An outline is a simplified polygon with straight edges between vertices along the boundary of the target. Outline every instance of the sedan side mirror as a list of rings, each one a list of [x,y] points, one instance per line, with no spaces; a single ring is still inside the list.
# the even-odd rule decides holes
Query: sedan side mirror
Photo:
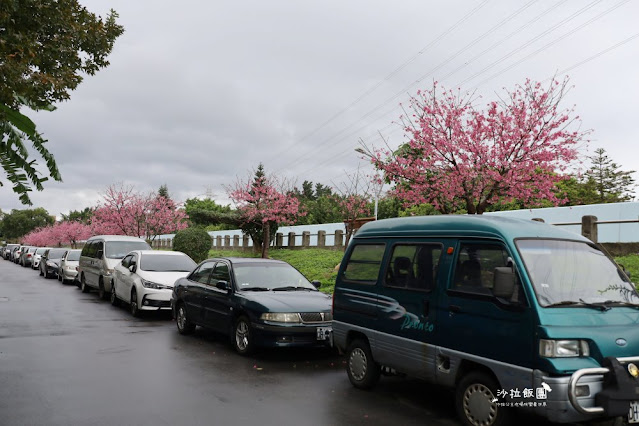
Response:
[[[136,271],[136,265],[137,264],[133,263],[131,264],[130,264],[129,268],[128,268],[130,272],[135,273]]]
[[[319,289],[321,285],[321,283],[319,280],[315,280],[310,283],[317,289]]]
[[[216,288],[226,291],[230,291],[230,286],[228,282],[223,280],[221,280],[216,283]]]

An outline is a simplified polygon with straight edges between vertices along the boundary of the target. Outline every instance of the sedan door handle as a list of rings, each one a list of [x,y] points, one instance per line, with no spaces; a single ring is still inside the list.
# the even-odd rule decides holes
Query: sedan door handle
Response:
[[[459,313],[461,312],[461,308],[457,305],[450,305],[449,307],[449,311],[455,313]]]

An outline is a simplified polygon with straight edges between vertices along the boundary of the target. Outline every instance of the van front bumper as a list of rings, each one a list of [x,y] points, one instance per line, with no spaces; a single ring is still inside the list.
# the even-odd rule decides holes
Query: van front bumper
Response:
[[[559,423],[575,422],[626,416],[630,407],[630,401],[639,401],[639,380],[635,379],[637,386],[632,388],[632,392],[628,392],[613,403],[622,404],[625,408],[625,412],[615,411],[610,401],[606,400],[606,409],[601,403],[601,395],[598,399],[596,395],[610,391],[610,380],[604,380],[604,375],[612,374],[618,377],[614,379],[623,382],[627,379],[623,375],[629,376],[627,371],[620,373],[611,368],[605,367],[586,368],[575,371],[571,376],[549,376],[545,373],[538,370],[534,370],[534,382],[535,388],[550,389],[546,394],[545,412],[536,412],[551,421]],[[620,363],[639,362],[639,357],[617,358]],[[588,390],[585,396],[578,396],[578,388],[582,395],[586,386]]]

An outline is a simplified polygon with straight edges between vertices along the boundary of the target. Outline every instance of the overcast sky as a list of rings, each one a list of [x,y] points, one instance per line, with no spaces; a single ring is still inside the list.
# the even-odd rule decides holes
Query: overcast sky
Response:
[[[639,170],[639,81],[637,70],[639,55],[639,1],[536,0],[402,1],[260,1],[79,0],[89,11],[105,16],[110,7],[116,10],[125,29],[109,58],[111,66],[86,79],[55,112],[28,113],[46,138],[60,169],[64,182],[46,182],[44,191],[31,194],[35,207],[45,207],[53,216],[95,205],[108,185],[121,181],[143,192],[156,190],[164,183],[176,201],[209,194],[222,203],[228,202],[224,186],[246,175],[262,161],[267,171],[297,182],[307,180],[337,186],[361,166],[363,171],[373,171],[354,150],[360,138],[370,145],[381,146],[380,133],[394,148],[405,139],[396,121],[401,114],[399,103],[436,80],[447,86],[479,93],[485,102],[528,78],[545,81],[555,75],[569,75],[574,88],[564,100],[565,107],[575,105],[584,129],[594,130],[586,156],[600,146],[625,170]],[[0,210],[25,209],[1,174]]]

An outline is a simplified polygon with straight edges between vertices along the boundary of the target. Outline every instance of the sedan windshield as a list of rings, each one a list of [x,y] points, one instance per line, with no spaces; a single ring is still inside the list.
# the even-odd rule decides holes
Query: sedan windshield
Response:
[[[147,271],[168,272],[190,272],[195,268],[196,264],[192,259],[186,256],[156,253],[152,254],[146,254],[141,257],[140,269]]]
[[[534,239],[536,240],[518,240],[516,243],[531,280],[540,305],[544,307],[555,306],[592,306],[599,303],[603,307],[627,304],[639,304],[639,296],[634,286],[611,259],[598,249],[583,242]]]
[[[237,285],[240,290],[250,290],[258,288],[264,290],[276,290],[278,289],[296,291],[294,290],[316,290],[314,286],[298,271],[293,267],[285,263],[243,263],[234,265],[234,272]]]
[[[111,241],[106,243],[106,257],[113,259],[121,259],[125,257],[130,251],[137,250],[151,250],[150,246],[144,241]]]

